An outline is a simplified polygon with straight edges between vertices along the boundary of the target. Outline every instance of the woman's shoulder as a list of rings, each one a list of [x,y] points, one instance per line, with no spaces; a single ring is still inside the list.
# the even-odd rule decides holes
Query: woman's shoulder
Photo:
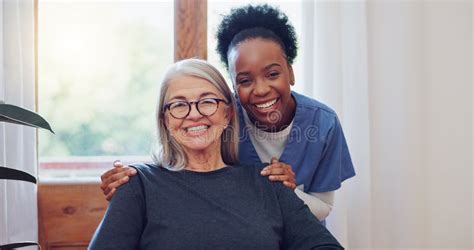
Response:
[[[139,162],[141,163],[133,163],[128,165],[133,168],[134,168],[140,173],[148,174],[149,173],[156,173],[161,167],[158,165],[154,163],[145,163]]]
[[[129,164],[129,166],[136,169],[138,173],[130,178],[130,182],[142,183],[146,183],[150,180],[155,180],[161,178],[161,176],[163,176],[162,172],[166,171],[166,169],[157,164],[153,163],[132,163],[134,164]]]
[[[267,166],[270,164],[268,163],[263,162],[265,163],[246,164],[248,163],[242,164],[237,164],[232,166],[237,176],[241,176],[244,179],[250,181],[254,181],[257,183],[263,184],[265,186],[269,185],[268,186],[269,189],[272,185],[272,187],[275,188],[275,183],[277,187],[278,186],[282,183],[277,181],[278,182],[270,181],[268,177],[269,176],[265,176],[261,175],[261,171]],[[241,173],[239,174],[236,173]]]
[[[263,168],[268,165],[270,165],[267,163],[237,163],[231,166],[237,171],[252,173],[260,173]]]

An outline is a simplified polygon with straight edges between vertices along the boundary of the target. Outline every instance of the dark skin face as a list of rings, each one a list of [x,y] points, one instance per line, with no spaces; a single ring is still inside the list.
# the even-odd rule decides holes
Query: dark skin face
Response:
[[[256,126],[266,131],[280,131],[290,124],[294,116],[296,104],[291,95],[290,86],[294,84],[294,77],[292,67],[287,61],[284,51],[279,44],[271,40],[258,38],[243,41],[229,51],[228,59],[229,65],[229,71],[233,81],[234,87],[242,105],[248,113],[249,117]]]

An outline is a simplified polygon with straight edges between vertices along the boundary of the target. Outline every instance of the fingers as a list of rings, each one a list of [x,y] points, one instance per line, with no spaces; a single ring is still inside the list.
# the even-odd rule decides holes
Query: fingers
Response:
[[[102,182],[107,179],[112,175],[116,173],[116,169],[115,168],[111,168],[113,169],[110,169],[101,175],[101,180]]]
[[[291,170],[290,170],[285,167],[275,166],[277,167],[269,167],[263,170],[264,174],[261,175],[280,175],[291,174]]]
[[[277,157],[273,156],[271,159],[270,163],[273,164],[274,163],[278,163],[279,161]]]
[[[107,171],[103,174],[102,173],[101,178],[102,182],[106,179],[110,177],[111,175],[115,174],[120,171],[124,167],[120,160],[115,160],[113,164],[114,168],[111,169]]]
[[[262,168],[261,174],[265,176],[270,175],[287,175],[285,174],[291,175],[294,177],[295,175],[290,165],[281,162],[277,162],[269,165],[263,169]]]
[[[111,190],[106,196],[106,200],[109,201],[110,201],[116,190],[115,188]]]
[[[291,182],[285,181],[283,181],[283,185],[289,188],[294,189],[296,188],[296,184]]]
[[[103,191],[106,196],[113,188],[114,188],[118,187],[123,184],[129,181],[129,176],[137,175],[136,174],[136,169],[128,167],[124,168],[122,168],[116,173],[110,176],[106,179],[102,180],[101,188]]]
[[[280,181],[284,183],[282,184],[292,189],[296,188],[296,183],[295,174],[292,170],[291,166],[282,162],[280,162],[274,157],[272,157],[271,162],[271,164],[264,168],[260,173],[264,176],[268,176],[271,181]]]
[[[293,189],[296,188],[296,180],[294,176],[294,175],[287,174],[285,175],[272,175],[268,176],[269,180],[272,181],[278,181],[283,182],[284,185],[288,187]]]
[[[125,176],[113,182],[106,186],[103,190],[104,195],[106,195],[106,196],[114,189],[115,189],[120,186],[128,182],[129,180],[129,176]]]
[[[101,180],[102,184],[101,185],[101,189],[103,190],[112,183],[117,181],[127,176],[132,176],[136,174],[136,170],[132,168],[128,167],[119,167],[121,168],[116,168],[109,170],[101,176]]]
[[[116,167],[123,167],[123,163],[119,160],[115,160],[113,163],[113,166]]]
[[[120,186],[129,181],[129,177],[137,174],[136,169],[123,165],[120,161],[114,161],[114,168],[107,171],[101,176],[101,188],[107,200],[110,200],[115,192],[116,188]]]
[[[270,175],[269,178],[272,181],[282,181],[280,182],[287,181],[292,181],[294,178],[292,176],[288,175]]]

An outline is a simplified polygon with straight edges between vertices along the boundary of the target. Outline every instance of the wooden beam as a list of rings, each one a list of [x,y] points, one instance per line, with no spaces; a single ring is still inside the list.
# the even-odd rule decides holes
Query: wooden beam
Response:
[[[174,56],[175,61],[195,57],[202,59],[207,59],[207,0],[175,0],[175,23]]]

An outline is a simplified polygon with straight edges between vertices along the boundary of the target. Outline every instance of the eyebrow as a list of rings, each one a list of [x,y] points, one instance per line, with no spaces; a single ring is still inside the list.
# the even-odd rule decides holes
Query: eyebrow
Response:
[[[212,92],[205,92],[201,94],[200,94],[198,98],[198,100],[204,97],[211,96],[219,97],[218,96],[218,95]],[[168,102],[176,99],[181,100],[187,100],[187,98],[183,96],[174,96],[170,98]]]
[[[281,67],[281,65],[277,63],[272,63],[270,64],[266,66],[265,66],[263,70],[267,70],[275,66]],[[242,75],[249,75],[250,73],[250,71],[246,71],[242,72],[239,72],[237,75],[237,76]]]
[[[275,66],[281,67],[281,65],[277,63],[273,63],[268,65],[263,69],[266,70],[267,70]]]

